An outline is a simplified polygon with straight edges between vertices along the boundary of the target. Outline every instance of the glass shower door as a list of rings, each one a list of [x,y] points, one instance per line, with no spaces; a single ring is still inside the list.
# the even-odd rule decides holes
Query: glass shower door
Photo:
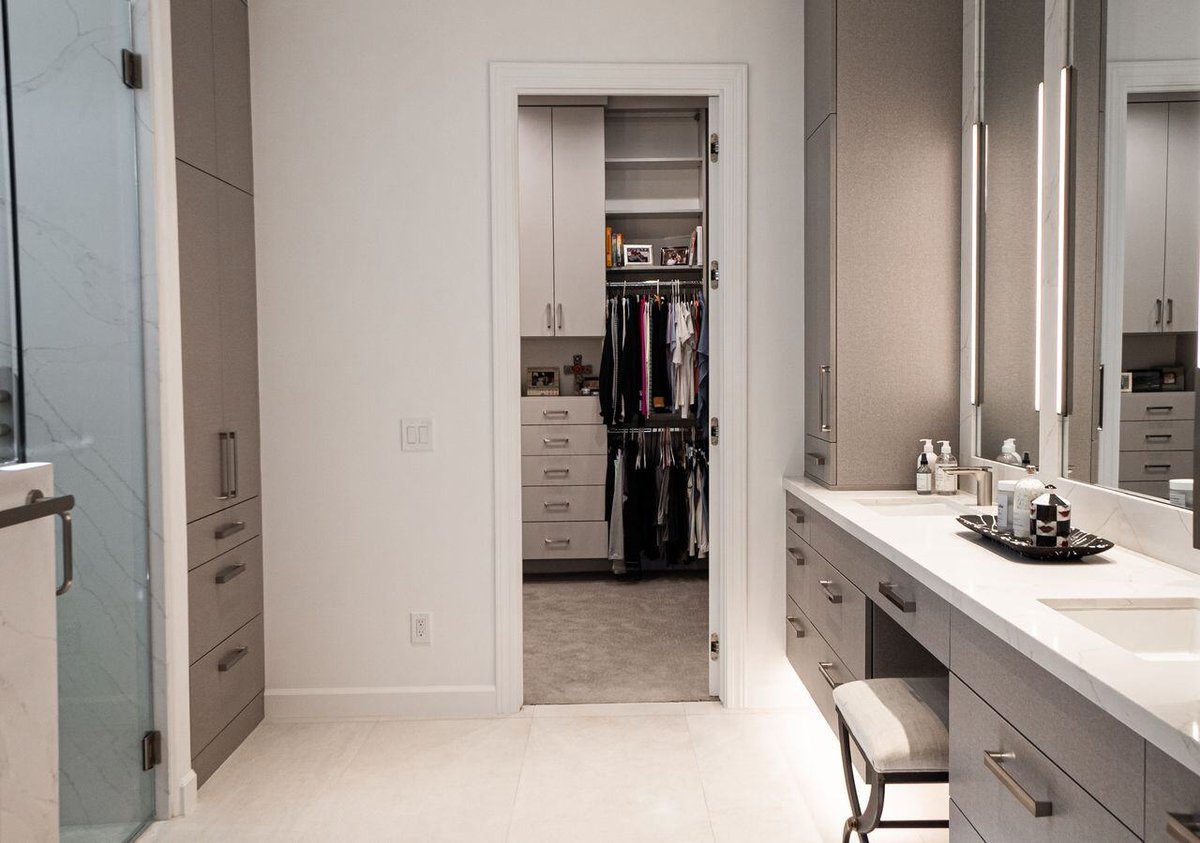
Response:
[[[61,825],[64,839],[126,840],[153,814],[154,774],[142,770],[141,740],[152,724],[150,647],[144,333],[136,163],[134,95],[122,80],[122,50],[131,47],[131,8],[128,0],[4,0],[7,40],[21,364],[17,386],[23,401],[19,422],[24,461],[53,463],[56,491],[75,495],[75,586],[58,601]]]

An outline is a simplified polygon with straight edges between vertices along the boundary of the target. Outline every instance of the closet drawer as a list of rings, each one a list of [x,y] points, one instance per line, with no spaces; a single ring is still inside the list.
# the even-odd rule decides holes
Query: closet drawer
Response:
[[[589,521],[591,522],[523,523],[523,559],[587,558],[608,558],[608,523],[603,521]]]
[[[787,528],[805,541],[809,541],[809,523],[811,515],[811,511],[807,504],[802,503],[800,499],[787,492],[786,499],[785,519]]]
[[[589,455],[585,456],[522,457],[522,485],[527,486],[606,485],[607,467],[607,455]]]
[[[221,643],[190,668],[191,695],[191,738],[192,756],[196,755],[264,689],[263,620],[260,614]]]
[[[952,614],[951,670],[989,705],[1045,755],[1131,829],[1142,830],[1144,814],[1145,742],[1140,736],[1038,666],[1036,662],[955,610]],[[1109,839],[1064,836],[1060,840]],[[980,832],[990,841],[994,837],[976,824]],[[961,801],[960,805],[973,820],[974,816]]]
[[[1126,393],[1121,395],[1120,421],[1179,420],[1191,420],[1195,418],[1195,392],[1152,392],[1150,393]]]
[[[261,498],[255,497],[196,521],[188,525],[188,567],[192,569],[225,552],[261,534]]]
[[[1187,826],[1189,818],[1200,821],[1200,778],[1153,745],[1147,744],[1146,759],[1146,805],[1145,840],[1149,843],[1179,843],[1179,837],[1171,835],[1170,827],[1180,825]]]
[[[811,611],[806,611],[823,637],[841,658],[855,677],[866,676],[867,632],[867,616],[868,602],[864,594],[836,568],[821,556],[806,565],[810,569],[809,594]]]
[[[570,396],[566,397],[521,397],[521,425],[597,424],[600,420],[600,405],[598,396]]]
[[[836,731],[837,725],[836,711],[832,697],[832,690],[837,685],[859,678],[851,671],[808,618],[789,598],[786,628],[786,652],[790,663],[831,728]]]
[[[607,455],[607,428],[603,425],[541,425],[525,426],[521,427],[522,445],[522,455],[527,456],[580,455]]]
[[[1163,481],[1175,478],[1189,478],[1193,476],[1193,452],[1189,450],[1166,450],[1149,452],[1122,451],[1119,456],[1119,481]]]
[[[190,571],[188,587],[189,617],[189,661],[193,663],[231,634],[262,612],[263,599],[262,582],[262,549],[260,536]]]
[[[977,832],[990,843],[1058,843],[1062,841],[1103,841],[1107,843],[1133,842],[1139,840],[1108,811],[955,676],[950,676],[950,795]],[[1021,800],[1045,802],[1050,813],[1039,817]],[[989,761],[989,753],[1012,753],[998,763]]]
[[[950,604],[901,570],[891,561],[879,556],[880,571],[876,576],[873,589],[867,592],[870,599],[894,620],[919,643],[944,665],[950,665]]]
[[[523,522],[603,521],[605,517],[605,486],[561,486],[557,487],[531,486],[523,488],[522,500]]]
[[[1159,451],[1191,449],[1193,445],[1194,422],[1190,420],[1156,420],[1154,421],[1137,421],[1123,422],[1120,426],[1120,451]]]
[[[805,454],[804,463],[806,476],[814,479],[823,484],[832,486],[836,484],[836,444],[822,440],[813,436],[805,436]]]

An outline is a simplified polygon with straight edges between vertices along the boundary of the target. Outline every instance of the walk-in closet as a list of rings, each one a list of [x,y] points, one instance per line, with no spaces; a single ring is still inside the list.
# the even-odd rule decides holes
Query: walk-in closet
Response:
[[[719,140],[709,132],[709,101],[701,97],[521,97],[518,122],[520,255],[522,529],[524,566],[524,699],[527,704],[678,701],[708,699],[716,690],[710,679],[712,639],[709,526],[711,418],[709,371],[710,284],[717,269],[708,256],[710,168],[719,162]]]

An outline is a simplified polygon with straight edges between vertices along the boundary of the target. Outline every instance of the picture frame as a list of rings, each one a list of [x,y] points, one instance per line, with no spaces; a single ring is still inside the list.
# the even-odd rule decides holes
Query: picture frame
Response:
[[[665,246],[661,248],[660,257],[660,265],[665,266],[685,266],[690,265],[689,247],[683,246]]]
[[[588,395],[599,394],[599,387],[600,379],[596,376],[584,376],[581,381],[580,388],[580,395]]]
[[[1125,393],[1133,393],[1133,375],[1132,371],[1124,371],[1120,373],[1120,392]]]
[[[653,266],[653,247],[648,244],[625,244],[623,250],[624,266]]]
[[[544,367],[530,367],[526,368],[525,391],[526,396],[560,396],[560,389],[558,369],[552,366]]]
[[[1170,366],[1161,368],[1161,391],[1181,391],[1185,389],[1185,372],[1184,367],[1178,366]]]

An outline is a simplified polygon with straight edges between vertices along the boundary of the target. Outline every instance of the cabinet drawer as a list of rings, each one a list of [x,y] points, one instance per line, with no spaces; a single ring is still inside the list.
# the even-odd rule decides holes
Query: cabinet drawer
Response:
[[[866,677],[867,640],[867,601],[865,595],[842,573],[819,554],[816,559],[808,563],[811,610],[806,612],[829,645],[835,650],[855,677]]]
[[[196,521],[188,525],[188,567],[192,569],[237,546],[261,534],[261,499],[256,497]]]
[[[579,455],[607,455],[607,428],[603,425],[541,425],[523,426],[521,430],[522,444],[522,455],[527,456]]]
[[[812,574],[818,561],[821,557],[811,546],[789,530],[786,534],[785,543],[786,589],[788,597],[806,612],[811,612],[813,603],[812,584],[815,580]]]
[[[262,582],[262,557],[261,536],[256,538],[190,571],[188,585],[189,619],[189,661],[193,663],[231,634],[261,613],[263,601]]]
[[[835,686],[858,678],[824,638],[806,615],[789,598],[786,631],[786,652],[790,663],[831,728],[836,732],[837,724],[836,711],[832,697],[832,691]]]
[[[1169,499],[1169,483],[1167,479],[1159,481],[1120,481],[1118,485],[1120,489],[1166,500]]]
[[[951,800],[949,804],[949,838],[956,843],[985,843],[955,803]]]
[[[1151,392],[1149,393],[1126,393],[1121,395],[1121,406],[1120,415],[1121,421],[1178,420],[1191,420],[1195,418],[1195,392]]]
[[[801,502],[800,499],[788,493],[786,497],[785,521],[788,529],[805,541],[809,541],[809,522],[811,515],[811,508],[806,504]]]
[[[192,666],[190,671],[191,725],[192,756],[198,755],[264,688],[263,621],[260,615],[220,643],[220,644]]]
[[[1161,481],[1177,478],[1189,478],[1193,476],[1193,450],[1163,450],[1165,451],[1144,452],[1122,451],[1119,456],[1119,481]]]
[[[1189,450],[1193,449],[1194,422],[1190,420],[1156,420],[1154,421],[1133,421],[1123,422],[1120,426],[1120,451],[1154,451]]]
[[[894,620],[938,660],[944,665],[948,665],[950,660],[950,605],[926,587],[899,569],[894,563],[880,556],[878,560],[883,570],[878,574],[873,590],[865,591],[871,600]]]
[[[605,517],[605,486],[562,486],[558,487],[530,486],[522,489],[523,522],[590,521],[603,521]]]
[[[1132,830],[1142,830],[1144,813],[1144,739],[1047,672],[1015,648],[966,618],[962,613],[952,609],[952,631],[951,670],[1016,729]],[[1109,839],[1104,837],[1064,836],[1057,839]],[[994,837],[976,823],[976,827],[990,842]],[[973,821],[975,815],[960,801],[960,805]]]
[[[600,419],[600,404],[597,396],[568,396],[566,397],[522,397],[521,402],[521,425],[597,424]]]
[[[605,485],[607,473],[607,455],[569,456],[565,455],[550,457],[522,456],[522,485],[528,486]]]
[[[539,559],[608,558],[608,523],[603,521],[589,521],[591,522],[523,523],[523,559]]]
[[[1178,825],[1182,824],[1186,828],[1190,820],[1200,821],[1200,778],[1153,745],[1146,744],[1146,805],[1145,840],[1149,843],[1180,843]],[[1176,836],[1172,836],[1170,828],[1174,823]],[[1193,832],[1200,838],[1200,828]]]
[[[207,780],[264,719],[264,694],[259,694],[202,750],[193,757],[192,766],[197,778],[198,785],[202,786]]]
[[[1101,805],[953,674],[950,678],[950,795],[977,832],[990,843],[1058,843],[1062,841],[1103,841],[1107,843],[1133,843],[1139,839]],[[1049,811],[1038,817],[1023,801],[1045,803],[1038,809]],[[1000,761],[989,762],[989,753],[1011,754]]]
[[[805,475],[829,486],[836,485],[836,444],[822,440],[813,436],[805,436]]]

